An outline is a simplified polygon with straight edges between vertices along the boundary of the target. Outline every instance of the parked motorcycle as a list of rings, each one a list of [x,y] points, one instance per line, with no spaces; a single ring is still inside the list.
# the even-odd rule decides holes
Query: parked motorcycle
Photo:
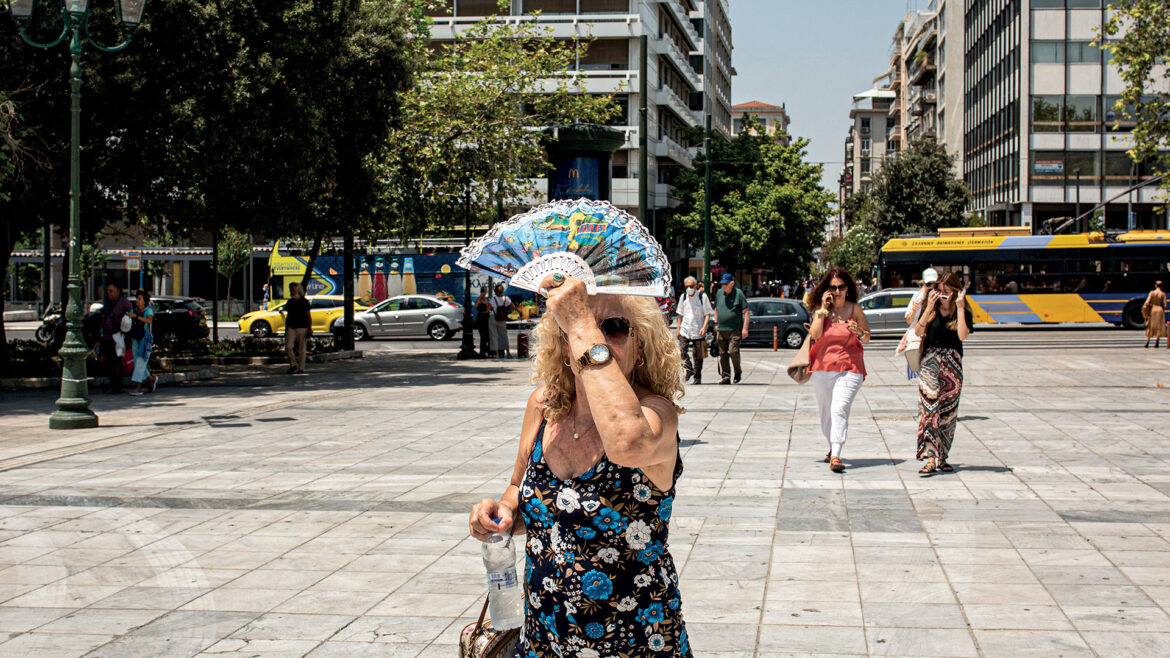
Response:
[[[49,305],[42,317],[42,325],[35,331],[35,336],[37,340],[43,343],[47,343],[53,341],[56,335],[58,325],[64,324],[64,316],[60,304],[54,303]]]

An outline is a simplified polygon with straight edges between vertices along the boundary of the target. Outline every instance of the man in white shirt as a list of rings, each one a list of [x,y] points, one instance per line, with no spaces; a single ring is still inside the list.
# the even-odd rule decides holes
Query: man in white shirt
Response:
[[[676,334],[686,374],[685,380],[697,385],[701,383],[701,377],[703,362],[703,344],[714,310],[706,293],[698,289],[695,277],[687,277],[684,281],[686,289],[680,297],[677,305],[678,323]],[[692,367],[691,350],[694,354],[694,363]]]

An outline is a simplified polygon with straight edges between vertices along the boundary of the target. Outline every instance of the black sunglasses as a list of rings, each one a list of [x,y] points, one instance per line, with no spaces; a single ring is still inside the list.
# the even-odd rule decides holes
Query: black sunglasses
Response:
[[[631,326],[628,319],[620,317],[613,317],[603,320],[600,324],[600,329],[607,338],[622,337],[628,337],[631,330]]]
[[[827,287],[827,291],[845,292],[849,289],[848,285],[844,285],[834,286],[831,285]]]

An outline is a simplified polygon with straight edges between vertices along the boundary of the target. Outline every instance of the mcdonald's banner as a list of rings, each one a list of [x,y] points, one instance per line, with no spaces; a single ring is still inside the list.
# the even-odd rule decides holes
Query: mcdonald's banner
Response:
[[[601,199],[600,159],[596,157],[565,157],[558,161],[552,180],[553,187],[551,196],[552,200],[585,198],[596,200]]]

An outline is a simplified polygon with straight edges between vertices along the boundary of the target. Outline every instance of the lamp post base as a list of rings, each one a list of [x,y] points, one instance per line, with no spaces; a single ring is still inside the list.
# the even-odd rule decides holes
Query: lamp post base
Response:
[[[49,429],[61,429],[61,430],[94,428],[98,426],[98,416],[92,411],[84,407],[85,401],[83,400],[79,408],[69,409],[60,409],[51,415],[49,421]],[[67,400],[58,400],[59,407],[60,405]]]

